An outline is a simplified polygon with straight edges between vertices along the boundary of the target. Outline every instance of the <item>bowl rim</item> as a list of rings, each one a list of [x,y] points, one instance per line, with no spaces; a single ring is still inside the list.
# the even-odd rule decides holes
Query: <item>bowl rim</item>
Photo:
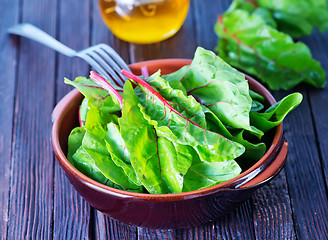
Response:
[[[159,194],[139,193],[131,192],[114,188],[100,183],[86,176],[79,171],[69,162],[60,146],[58,135],[59,129],[64,111],[71,103],[71,102],[81,94],[77,89],[73,89],[63,97],[61,101],[55,107],[53,115],[53,124],[51,137],[53,150],[58,161],[67,174],[84,184],[98,191],[108,194],[123,198],[134,198],[142,200],[174,201],[184,199],[196,198],[207,195],[214,194],[220,191],[239,190],[250,188],[249,186],[244,188],[239,186],[257,178],[263,170],[263,166],[266,162],[267,165],[271,164],[274,159],[273,154],[275,157],[280,150],[283,140],[283,133],[282,122],[277,126],[274,135],[272,143],[262,158],[259,160],[251,167],[234,178],[222,183],[205,188],[192,191],[179,193]],[[175,63],[174,65],[187,65],[191,63],[192,59],[172,58],[167,59],[161,59],[138,62],[130,65],[131,69],[140,69],[140,67],[149,64],[155,64],[162,63],[166,64]],[[246,79],[256,85],[262,92],[269,104],[273,105],[276,101],[269,91],[261,84],[251,77],[243,73]],[[254,185],[258,186],[259,182]]]

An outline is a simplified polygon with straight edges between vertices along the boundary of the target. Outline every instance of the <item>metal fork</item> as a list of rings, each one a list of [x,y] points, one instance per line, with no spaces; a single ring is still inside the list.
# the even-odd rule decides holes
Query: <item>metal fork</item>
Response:
[[[114,49],[109,46],[105,44],[100,44],[89,47],[80,51],[76,51],[66,46],[54,38],[35,26],[27,23],[23,23],[14,26],[8,29],[9,33],[22,36],[36,41],[53,49],[69,57],[79,57],[86,61],[90,65],[100,74],[108,80],[113,84],[119,87],[123,87],[124,83],[127,78],[121,74],[121,70],[125,69],[131,72],[128,66],[125,62],[117,53]]]

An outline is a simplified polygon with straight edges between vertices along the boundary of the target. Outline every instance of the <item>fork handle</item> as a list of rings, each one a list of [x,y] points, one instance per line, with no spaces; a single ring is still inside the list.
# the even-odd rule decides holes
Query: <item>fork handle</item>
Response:
[[[51,48],[67,56],[71,57],[75,56],[76,52],[72,49],[66,46],[57,40],[40,29],[31,24],[27,23],[21,23],[23,24],[18,24],[8,29],[8,32],[12,34],[18,35],[31,39]]]

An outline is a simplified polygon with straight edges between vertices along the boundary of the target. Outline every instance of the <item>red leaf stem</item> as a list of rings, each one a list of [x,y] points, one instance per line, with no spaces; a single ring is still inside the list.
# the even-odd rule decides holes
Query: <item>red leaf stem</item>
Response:
[[[79,124],[81,128],[83,123],[81,116],[81,107],[80,105],[78,112]]]
[[[141,66],[141,71],[143,78],[147,79],[149,76],[149,74],[147,66],[143,66],[142,68]]]
[[[245,1],[251,4],[256,8],[260,7],[259,6],[256,0],[247,0]]]
[[[121,96],[114,88],[114,87],[101,76],[96,73],[97,72],[91,71],[90,74],[90,78],[96,83],[106,90],[110,93],[112,93],[117,100],[119,101],[121,108],[123,108],[123,100]]]
[[[168,103],[154,88],[145,81],[137,76],[131,73],[124,69],[123,68],[122,73],[123,75],[134,81],[139,84],[150,92],[155,96],[162,102],[164,106],[168,107],[169,109],[177,114],[183,118],[187,121],[203,129],[201,126],[193,122],[187,118],[185,117]]]

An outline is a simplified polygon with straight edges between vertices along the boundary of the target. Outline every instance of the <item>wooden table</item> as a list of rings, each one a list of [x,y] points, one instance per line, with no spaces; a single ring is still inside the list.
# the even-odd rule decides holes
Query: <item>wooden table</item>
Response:
[[[288,116],[284,124],[285,134],[289,142],[289,155],[285,168],[274,181],[257,191],[251,198],[230,214],[204,226],[177,230],[154,230],[132,227],[105,216],[88,205],[71,186],[53,155],[50,139],[51,125],[51,114],[55,104],[72,88],[63,82],[64,77],[73,79],[77,76],[88,76],[89,67],[82,60],[68,58],[30,40],[7,36],[6,28],[20,22],[31,22],[74,49],[81,49],[91,45],[103,42],[113,46],[127,62],[131,63],[143,60],[165,58],[192,58],[197,45],[213,50],[217,43],[213,28],[218,13],[222,13],[229,5],[231,1],[217,0],[192,0],[188,16],[184,25],[177,35],[161,43],[141,46],[120,41],[106,28],[100,17],[97,1],[87,0],[82,1],[70,0],[0,0],[1,11],[0,28],[0,155],[0,239],[180,239],[328,239],[328,202],[327,197],[328,165],[328,89],[319,90],[303,85],[296,89],[304,94],[304,101],[293,113]],[[328,72],[328,31],[321,35],[317,33],[302,39],[311,49],[315,58],[320,61]],[[288,92],[274,92],[275,97],[280,100]]]

